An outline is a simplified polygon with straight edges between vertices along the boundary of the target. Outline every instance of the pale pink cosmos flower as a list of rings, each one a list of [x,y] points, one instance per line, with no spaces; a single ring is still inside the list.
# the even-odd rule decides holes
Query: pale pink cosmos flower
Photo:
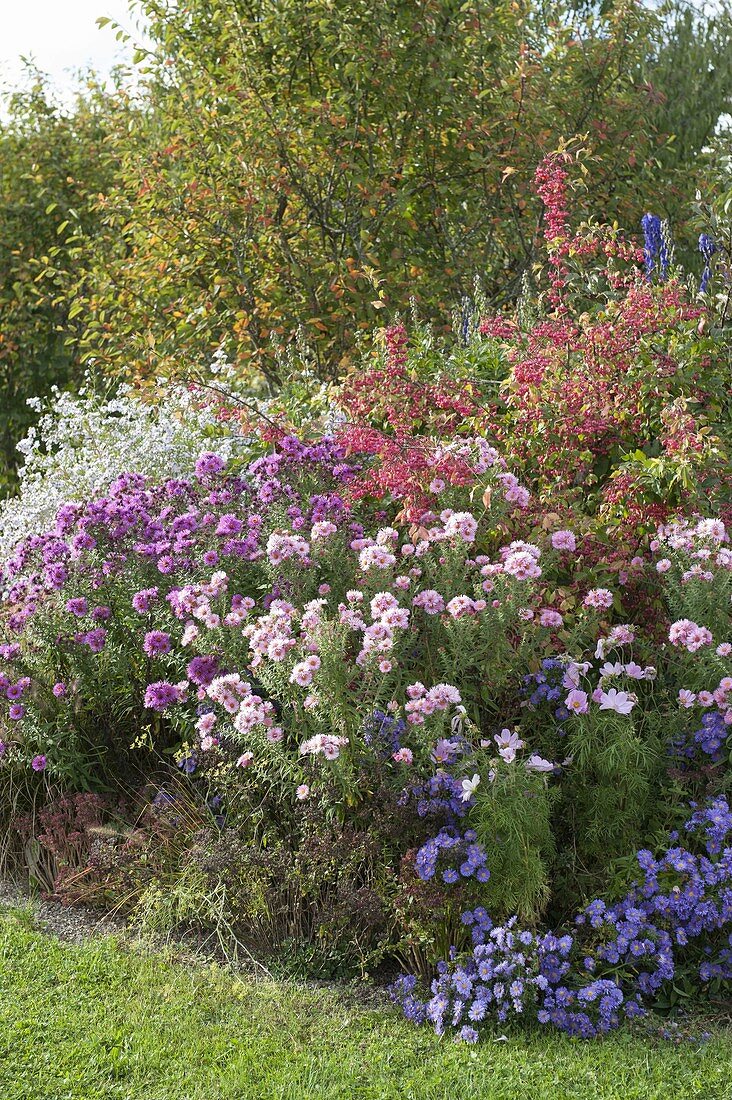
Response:
[[[692,707],[697,698],[696,694],[687,689],[680,689],[678,693],[678,701],[680,706],[687,709]]]
[[[480,784],[480,777],[478,773],[475,773],[472,777],[463,779],[461,784],[462,788],[462,792],[460,796],[463,802],[467,802],[472,798]]]
[[[392,754],[392,758],[395,762],[410,765],[413,763],[413,753],[408,747],[403,747]]]
[[[308,799],[310,792],[310,787],[306,784],[300,784],[296,789],[296,796],[299,801],[304,801]]]
[[[254,754],[250,751],[246,751],[238,758],[236,762],[236,766],[244,768],[252,764],[254,758]]]
[[[578,714],[588,713],[589,705],[587,693],[575,688],[570,690],[565,699],[564,704],[569,711]]]
[[[525,766],[527,770],[541,773],[545,773],[553,771],[556,765],[536,754],[532,754],[525,762]]]
[[[599,710],[611,710],[622,715],[629,715],[635,705],[636,700],[628,693],[611,688],[606,692],[601,692],[599,702]]]
[[[506,763],[511,763],[515,760],[517,751],[524,747],[524,742],[519,737],[517,733],[513,732],[509,728],[505,728],[493,737],[498,749],[499,754]],[[485,744],[489,745],[490,741]]]
[[[631,661],[624,666],[624,670],[626,675],[633,679],[641,680],[646,678],[645,671],[642,667],[635,662]]]

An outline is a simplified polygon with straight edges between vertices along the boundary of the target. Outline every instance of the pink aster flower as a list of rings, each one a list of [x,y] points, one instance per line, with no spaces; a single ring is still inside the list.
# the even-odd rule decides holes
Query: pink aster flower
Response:
[[[572,531],[567,529],[554,532],[551,537],[551,544],[554,549],[572,552],[576,550],[576,540]]]
[[[583,604],[586,608],[601,609],[608,609],[612,606],[613,600],[613,595],[609,590],[601,588],[589,590],[584,599]]]
[[[427,615],[439,615],[445,608],[445,600],[439,592],[431,589],[427,589],[417,594],[413,599],[413,606],[422,609]]]
[[[303,662],[295,665],[290,676],[290,682],[296,684],[301,687],[309,687],[312,682],[313,676],[309,668]]]
[[[445,533],[448,538],[457,537],[465,543],[470,544],[474,542],[477,533],[478,523],[471,513],[465,512],[460,512],[451,514],[445,523]]]
[[[549,608],[541,610],[539,621],[541,626],[547,628],[560,628],[563,624],[563,616],[558,612]]]
[[[525,550],[519,550],[509,555],[504,562],[504,572],[522,581],[530,579],[535,579],[541,576],[542,572],[540,567],[537,563],[535,555]]]

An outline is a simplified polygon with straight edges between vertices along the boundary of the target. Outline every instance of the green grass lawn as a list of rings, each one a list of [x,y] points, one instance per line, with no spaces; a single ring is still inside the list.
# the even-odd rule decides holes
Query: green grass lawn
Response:
[[[5,1100],[276,1100],[379,1100],[383,1098],[431,1100],[596,1100],[683,1100],[696,1096],[712,1100],[732,1098],[732,1035],[718,1032],[707,1044],[675,1046],[621,1033],[603,1041],[578,1042],[549,1031],[508,1031],[504,1042],[498,1031],[477,1047],[461,1046],[405,1024],[394,1011],[360,1008],[347,995],[289,984],[243,980],[217,967],[188,967],[101,938],[76,947],[34,932],[26,912],[0,912],[0,1099]]]

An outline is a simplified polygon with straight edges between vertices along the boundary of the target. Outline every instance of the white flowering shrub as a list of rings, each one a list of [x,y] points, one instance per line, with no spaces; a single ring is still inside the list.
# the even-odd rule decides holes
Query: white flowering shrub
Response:
[[[205,388],[158,382],[155,404],[144,400],[129,385],[122,385],[113,396],[99,396],[89,379],[78,393],[61,392],[55,386],[46,402],[36,397],[28,402],[42,415],[17,446],[23,457],[18,494],[0,503],[0,559],[7,559],[16,545],[28,536],[52,528],[59,508],[65,503],[90,499],[104,491],[121,473],[131,471],[164,480],[188,473],[202,450],[215,451],[227,460],[235,452],[246,452],[247,437],[231,430],[230,420],[220,417],[217,403],[207,400]],[[217,392],[230,390],[220,364],[215,365]]]

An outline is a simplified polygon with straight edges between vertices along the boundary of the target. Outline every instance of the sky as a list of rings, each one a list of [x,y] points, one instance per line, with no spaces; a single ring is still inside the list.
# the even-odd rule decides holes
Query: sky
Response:
[[[40,69],[48,73],[54,85],[63,93],[73,87],[73,71],[91,66],[101,74],[107,74],[113,65],[130,57],[130,47],[121,46],[115,39],[114,31],[109,28],[99,29],[96,24],[97,17],[109,16],[130,31],[135,31],[135,18],[129,14],[127,0],[0,0],[0,83],[6,89],[17,85],[22,76],[21,54],[33,58]]]

